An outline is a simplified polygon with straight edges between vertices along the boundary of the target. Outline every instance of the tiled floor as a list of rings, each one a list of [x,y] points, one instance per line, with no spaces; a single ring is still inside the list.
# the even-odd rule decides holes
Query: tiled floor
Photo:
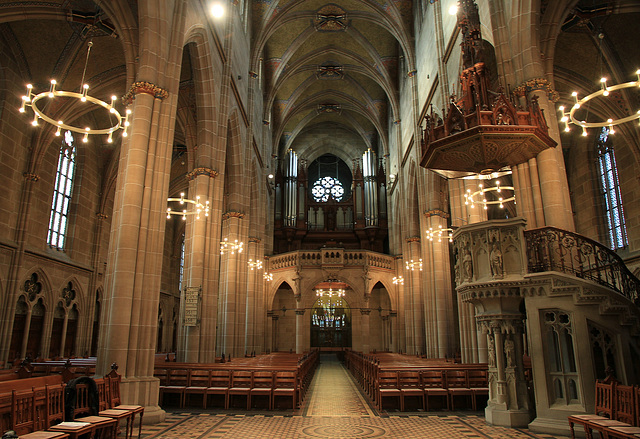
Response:
[[[165,422],[151,426],[143,426],[142,435],[144,439],[158,438],[177,439],[204,438],[261,439],[284,438],[443,438],[449,439],[464,438],[490,438],[494,439],[517,438],[558,438],[550,435],[534,434],[525,429],[512,429],[488,426],[485,422],[481,412],[461,413],[457,412],[429,413],[377,413],[343,366],[331,357],[322,356],[322,360],[301,408],[293,412],[279,412],[257,411],[237,413],[214,411],[168,411]]]

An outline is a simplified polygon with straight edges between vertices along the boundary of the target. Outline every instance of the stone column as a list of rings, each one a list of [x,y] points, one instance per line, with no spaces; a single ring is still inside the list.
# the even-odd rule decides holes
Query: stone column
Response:
[[[298,308],[295,310],[296,320],[296,354],[304,354],[305,327],[304,320],[305,308]]]
[[[360,308],[361,318],[361,326],[360,330],[361,332],[362,348],[362,352],[367,355],[370,351],[369,336],[370,331],[369,324],[369,318],[371,309],[367,308]]]
[[[130,94],[136,98],[133,102],[133,118],[129,140],[123,142],[120,153],[119,170],[115,195],[107,274],[105,278],[105,294],[96,372],[99,376],[108,373],[113,362],[119,365],[118,373],[122,374],[121,393],[123,403],[145,405],[145,422],[154,423],[164,420],[164,412],[158,405],[159,381],[154,376],[154,361],[163,249],[166,224],[165,218],[171,161],[173,120],[169,115],[174,113],[176,106],[162,101],[169,95],[166,91],[148,82],[133,84]]]

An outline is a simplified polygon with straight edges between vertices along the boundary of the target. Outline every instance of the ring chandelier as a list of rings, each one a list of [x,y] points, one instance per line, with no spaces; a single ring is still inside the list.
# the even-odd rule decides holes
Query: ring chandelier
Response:
[[[228,253],[233,254],[238,253],[242,253],[243,249],[243,242],[239,242],[237,239],[232,242],[228,241],[228,238],[224,238],[224,240],[220,242],[221,246],[220,247],[220,254],[224,256],[224,253]]]
[[[122,137],[128,137],[127,130],[130,124],[129,119],[132,110],[126,109],[124,118],[115,107],[116,96],[111,96],[111,102],[109,103],[88,95],[89,85],[84,82],[84,77],[86,70],[91,49],[93,42],[89,41],[87,49],[87,54],[81,82],[81,93],[60,90],[56,90],[57,82],[54,78],[50,82],[50,90],[36,94],[34,93],[32,84],[27,84],[27,94],[22,97],[22,103],[19,109],[20,113],[25,113],[27,105],[34,111],[34,117],[32,123],[34,127],[39,125],[37,120],[41,119],[57,128],[55,134],[56,136],[60,136],[63,129],[84,135],[82,141],[87,144],[89,135],[108,135],[107,143],[113,143],[113,133],[121,129],[123,130]],[[67,124],[60,120],[55,120],[44,113],[43,109],[38,107],[38,102],[44,99],[52,100],[61,97],[72,98],[84,103],[88,102],[103,107],[109,112],[113,124],[111,127],[102,129],[92,129],[89,127],[82,128]]]
[[[611,86],[607,86],[607,79],[603,77],[600,81],[601,85],[600,89],[578,100],[578,92],[572,92],[575,102],[569,112],[565,112],[565,105],[558,108],[562,115],[560,121],[565,123],[565,133],[570,131],[569,124],[574,124],[582,127],[582,136],[587,136],[587,128],[596,128],[609,127],[609,134],[615,134],[614,126],[635,120],[640,119],[640,110],[626,117],[616,119],[610,118],[603,122],[587,122],[576,118],[576,113],[584,104],[593,99],[602,96],[606,97],[610,95],[610,92],[630,88],[640,88],[640,68],[635,72],[638,77],[636,81],[629,82]]]
[[[419,269],[419,271],[422,271],[422,261],[421,257],[418,261],[414,261],[412,258],[411,260],[406,262],[405,267],[408,270],[415,271],[415,269]]]
[[[467,193],[465,195],[465,205],[470,205],[471,208],[475,208],[475,204],[482,204],[484,209],[487,210],[487,205],[499,205],[500,208],[504,208],[504,204],[513,201],[515,204],[515,191],[513,186],[501,186],[499,180],[495,180],[495,186],[486,186],[482,183],[478,184],[479,190],[471,193],[471,189],[467,189]],[[495,192],[495,193],[498,198],[497,200],[487,200],[486,194]],[[507,196],[501,191],[512,191],[511,195]],[[479,197],[483,197],[480,200]]]
[[[248,260],[248,265],[251,271],[252,270],[253,272],[254,269],[259,270],[263,268],[263,264],[262,261],[258,260],[254,261],[251,259]]]
[[[186,199],[184,193],[180,193],[180,198],[167,198],[167,202],[178,202],[185,207],[179,211],[177,210],[172,210],[169,206],[167,209],[167,219],[171,219],[171,215],[181,215],[183,220],[186,220],[187,215],[196,215],[196,219],[200,219],[200,213],[204,212],[204,215],[208,217],[209,215],[209,203],[208,199],[204,205],[200,201],[200,196],[196,196],[196,200]],[[195,206],[192,210],[188,210],[185,204],[189,205],[190,204]]]
[[[454,230],[450,228],[444,228],[440,225],[435,231],[431,227],[427,232],[427,239],[433,241],[435,236],[439,242],[441,242],[443,235],[446,234],[445,236],[449,239],[449,242],[453,242],[452,235]]]

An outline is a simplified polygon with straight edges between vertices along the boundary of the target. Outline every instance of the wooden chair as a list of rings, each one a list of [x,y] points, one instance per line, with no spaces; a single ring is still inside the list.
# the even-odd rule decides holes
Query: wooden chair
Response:
[[[473,393],[469,385],[467,370],[447,370],[446,374],[447,384],[447,388],[449,396],[451,410],[455,410],[454,402],[456,397],[464,396],[473,399]]]
[[[20,391],[13,390],[12,395],[11,421],[12,429],[19,435],[29,433],[36,430],[36,407],[35,394],[34,390]]]
[[[401,392],[401,411],[405,411],[406,405],[404,400],[408,397],[414,397],[419,399],[420,407],[423,411],[425,409],[424,392],[421,381],[420,371],[414,370],[416,371],[398,371],[398,387]]]
[[[272,399],[274,380],[273,371],[253,371],[253,383],[249,395],[249,408],[251,408],[253,399],[257,397],[267,397],[267,406],[270,411],[272,407]]]
[[[586,437],[588,438],[592,437],[592,430],[595,422],[603,421],[612,419],[614,411],[613,401],[614,401],[613,395],[615,384],[615,382],[605,383],[598,381],[596,383],[596,389],[595,414],[572,415],[568,417],[568,421],[572,439],[575,438],[574,428],[574,424],[582,425],[584,429]]]
[[[189,369],[170,369],[168,372],[168,383],[164,386],[160,386],[160,399],[163,405],[165,402],[164,396],[168,394],[174,394],[178,396],[178,403],[180,408],[184,407],[184,401],[185,391],[189,381]]]
[[[292,410],[295,410],[297,406],[297,372],[293,371],[276,371],[274,379],[274,386],[272,394],[272,399],[271,408],[277,408],[277,398],[290,398],[292,402]]]
[[[63,422],[64,418],[65,405],[64,402],[64,385],[60,384],[61,385],[47,385],[45,389],[46,400],[44,429],[47,429],[51,426]]]
[[[230,380],[230,371],[223,369],[221,370],[213,370],[211,371],[209,387],[205,390],[205,409],[208,404],[208,399],[209,395],[222,395],[224,398],[223,407],[228,410],[229,404],[229,396],[228,391],[231,383]]]
[[[425,397],[425,402],[426,410],[430,411],[430,398],[435,397],[439,398],[445,403],[441,405],[444,408],[449,409],[449,395],[446,383],[446,376],[443,370],[427,369],[429,370],[423,370],[421,374],[422,385]]]
[[[633,386],[628,386],[617,384],[614,389],[613,393],[614,397],[614,401],[613,405],[615,409],[615,419],[619,421],[624,422],[630,425],[634,425],[636,418],[636,408],[634,402],[634,390]]]
[[[474,411],[477,410],[477,405],[478,397],[484,396],[488,397],[489,393],[488,380],[488,370],[480,369],[472,369],[468,371],[468,382],[472,392],[472,408]]]
[[[397,398],[400,406],[402,405],[402,394],[398,386],[398,374],[394,371],[381,371],[378,375],[377,393],[378,397],[377,398],[379,410],[382,411],[384,406],[384,398]]]
[[[188,395],[201,395],[202,399],[202,409],[206,408],[207,390],[209,388],[210,384],[211,371],[207,369],[192,369],[189,378],[189,382],[184,392],[185,404],[188,404]]]
[[[117,365],[113,364],[111,372],[104,378],[109,378],[108,383],[109,383],[108,390],[110,401],[110,409],[123,410],[128,412],[130,417],[127,420],[127,437],[132,437],[134,424],[136,415],[140,415],[138,437],[140,438],[143,421],[144,411],[144,407],[139,405],[129,405],[121,403],[120,390],[121,377],[117,372]]]
[[[229,406],[232,407],[233,405],[234,396],[244,396],[246,399],[246,409],[249,410],[250,398],[250,394],[252,383],[252,371],[244,370],[233,370],[231,376],[231,385],[229,389]]]

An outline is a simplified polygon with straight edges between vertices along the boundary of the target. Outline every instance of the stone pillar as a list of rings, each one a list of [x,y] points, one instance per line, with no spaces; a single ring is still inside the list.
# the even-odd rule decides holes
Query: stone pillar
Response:
[[[485,412],[487,423],[511,427],[526,427],[531,419],[528,393],[524,376],[522,339],[524,330],[524,316],[520,310],[522,302],[519,286],[523,284],[527,261],[524,234],[525,221],[520,218],[508,220],[497,220],[463,226],[454,233],[454,244],[458,256],[456,274],[457,291],[460,303],[474,305],[478,326],[486,335],[489,388],[489,401]]]
[[[162,102],[169,95],[166,91],[148,82],[135,83],[130,94],[135,96],[133,103],[133,118],[129,140],[123,142],[120,154],[111,233],[107,274],[105,278],[105,296],[96,371],[98,376],[108,373],[113,362],[119,365],[118,373],[122,374],[121,393],[123,403],[145,405],[145,421],[151,423],[164,420],[164,411],[158,406],[159,380],[154,377],[154,364],[163,251],[172,144],[173,120],[169,115],[175,113],[175,97],[172,104]]]
[[[361,318],[361,328],[360,326],[362,344],[361,344],[363,353],[367,355],[370,351],[369,336],[370,331],[369,328],[369,318],[371,309],[367,308],[360,308]]]
[[[304,341],[305,327],[304,320],[305,308],[298,308],[295,310],[296,320],[296,354],[304,354]]]
[[[493,312],[498,311],[498,314],[484,313],[478,316],[478,321],[483,330],[487,335],[488,345],[489,389],[489,399],[485,414],[487,422],[491,424],[512,427],[522,427],[527,426],[532,417],[529,405],[529,400],[527,386],[524,375],[522,340],[524,315],[517,311],[520,301],[512,298],[503,301],[502,305],[493,307]]]

